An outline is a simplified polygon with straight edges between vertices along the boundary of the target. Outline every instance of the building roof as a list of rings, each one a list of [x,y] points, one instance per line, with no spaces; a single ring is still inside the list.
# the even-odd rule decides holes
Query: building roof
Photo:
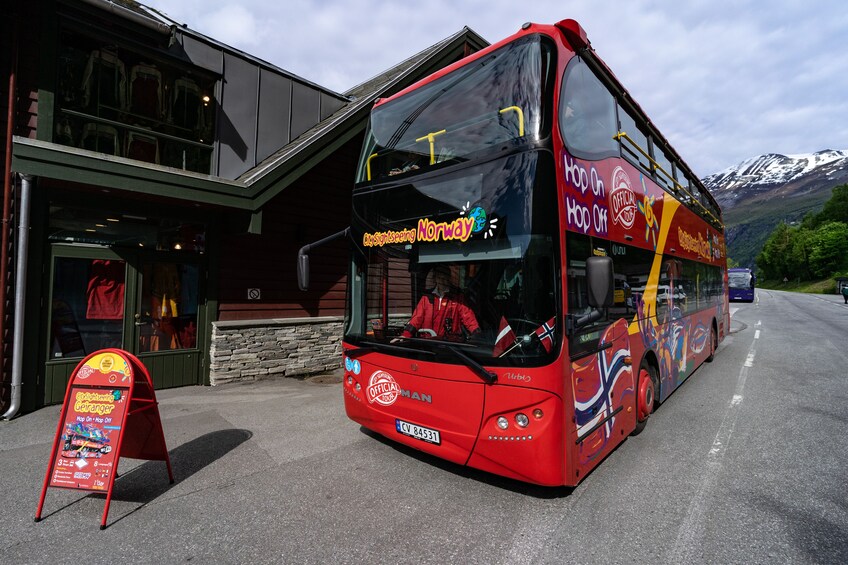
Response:
[[[350,101],[343,107],[307,131],[237,179],[249,187],[253,187],[260,200],[266,201],[268,197],[263,197],[264,186],[271,187],[274,194],[295,180],[308,169],[298,172],[298,166],[318,156],[324,157],[350,139],[354,133],[361,131],[375,101],[400,90],[459,58],[467,44],[477,51],[488,45],[487,41],[466,26],[461,30],[343,93]]]
[[[342,104],[340,108],[234,180],[194,173],[119,157],[115,157],[41,140],[15,137],[13,143],[13,170],[22,173],[165,197],[213,204],[257,212],[271,199],[358,134],[362,133],[375,99],[395,93],[466,55],[469,49],[474,52],[487,46],[488,42],[467,26],[459,31],[341,94],[324,89]],[[130,0],[82,0],[87,4],[111,11],[120,17],[132,20],[148,18],[153,26],[177,26],[183,34],[188,28],[141,4]],[[190,32],[205,40],[218,43],[195,32]]]

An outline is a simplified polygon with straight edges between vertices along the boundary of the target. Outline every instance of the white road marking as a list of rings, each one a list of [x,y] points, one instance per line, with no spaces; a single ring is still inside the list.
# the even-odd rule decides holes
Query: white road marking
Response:
[[[759,339],[760,337],[760,330],[756,330],[755,332],[754,339]]]
[[[697,552],[703,535],[708,496],[718,486],[723,457],[727,450],[743,400],[743,393],[749,370],[753,365],[756,353],[755,347],[758,342],[759,330],[757,330],[744,363],[740,370],[735,390],[731,400],[727,407],[718,431],[706,459],[704,475],[697,491],[689,505],[686,516],[680,527],[678,536],[666,562],[675,564],[696,562],[698,558]],[[762,326],[759,320],[756,325]]]

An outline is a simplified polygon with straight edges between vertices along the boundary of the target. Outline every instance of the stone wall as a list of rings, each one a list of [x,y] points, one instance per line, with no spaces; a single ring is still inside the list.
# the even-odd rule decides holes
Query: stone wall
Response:
[[[342,333],[343,319],[335,317],[317,318],[303,318],[214,322],[212,331],[210,382],[213,386],[229,382],[291,376],[302,376],[340,368],[342,361]]]

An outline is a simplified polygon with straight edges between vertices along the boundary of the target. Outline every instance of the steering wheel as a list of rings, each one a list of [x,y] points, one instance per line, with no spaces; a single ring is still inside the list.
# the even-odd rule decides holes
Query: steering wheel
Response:
[[[426,328],[421,328],[423,329],[418,329],[416,333],[416,337],[431,338],[436,337],[437,333],[432,329]]]

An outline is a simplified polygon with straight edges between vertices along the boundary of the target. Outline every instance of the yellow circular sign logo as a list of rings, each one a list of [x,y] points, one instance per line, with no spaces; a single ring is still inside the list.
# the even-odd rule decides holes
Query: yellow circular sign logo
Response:
[[[106,355],[101,359],[99,367],[101,372],[108,373],[112,371],[114,364],[114,360],[112,356]]]

